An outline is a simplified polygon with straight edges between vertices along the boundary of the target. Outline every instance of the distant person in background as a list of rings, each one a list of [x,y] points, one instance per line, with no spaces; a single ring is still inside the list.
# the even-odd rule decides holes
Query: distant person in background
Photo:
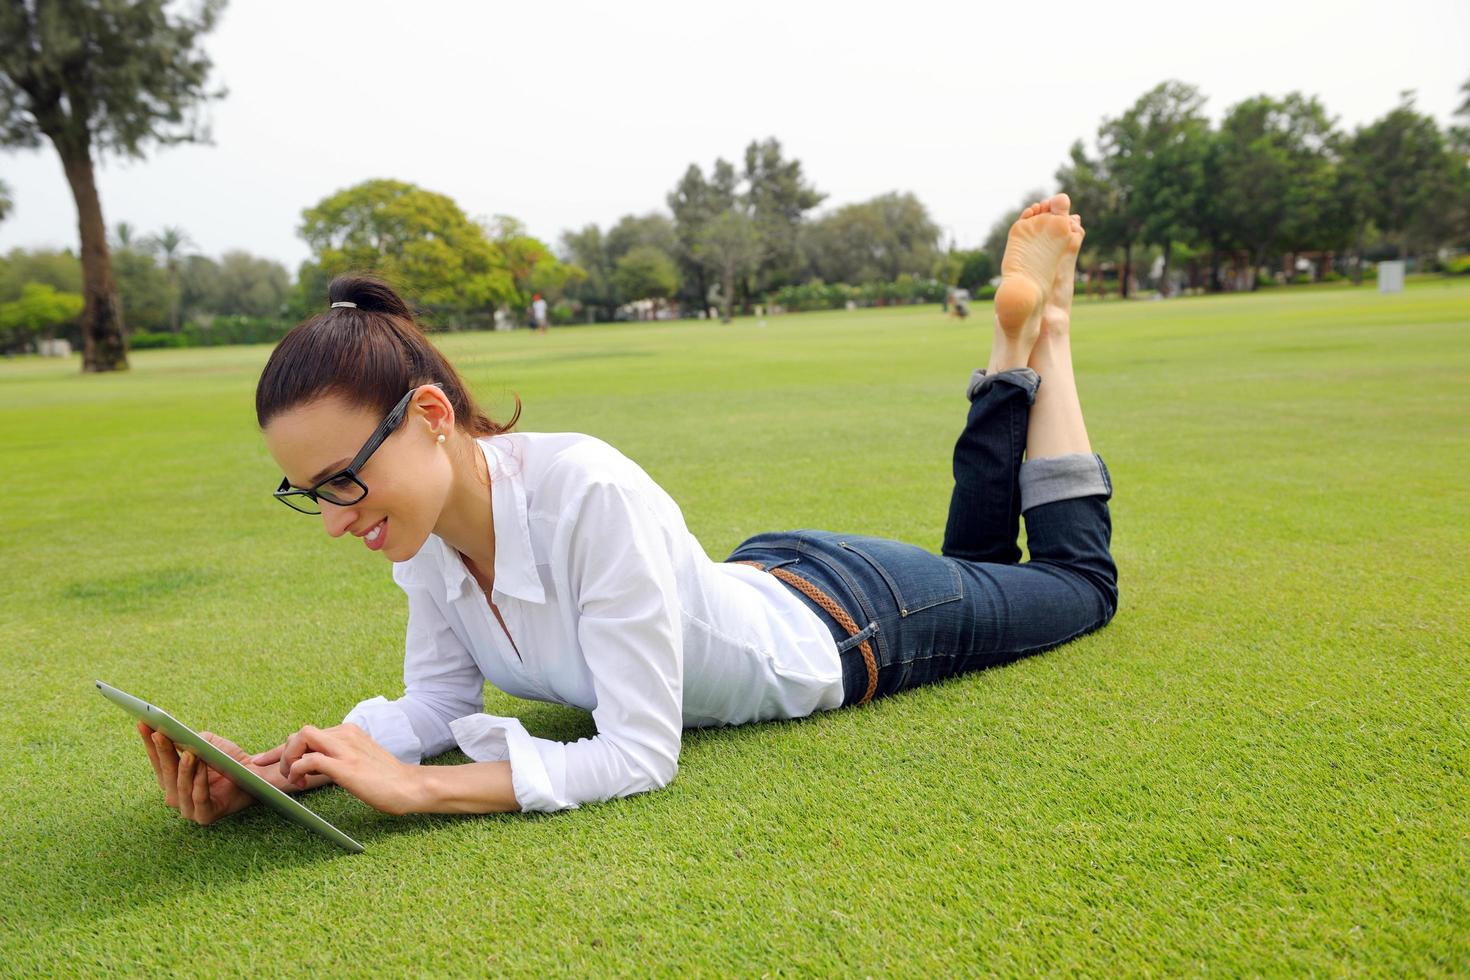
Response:
[[[547,303],[539,293],[534,295],[532,306],[532,319],[536,328],[539,333],[546,333],[547,329]]]
[[[951,315],[962,320],[968,316],[971,297],[969,290],[960,288],[956,288],[951,291]]]

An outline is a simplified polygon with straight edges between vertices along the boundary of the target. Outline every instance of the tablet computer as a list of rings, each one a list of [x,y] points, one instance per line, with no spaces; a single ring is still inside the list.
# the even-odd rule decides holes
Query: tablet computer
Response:
[[[157,707],[98,680],[95,685],[103,695],[152,728],[162,732],[174,742],[193,750],[200,759],[224,774],[257,799],[292,821],[326,837],[345,849],[355,853],[365,851],[364,846],[326,820],[242,765],[188,727]]]

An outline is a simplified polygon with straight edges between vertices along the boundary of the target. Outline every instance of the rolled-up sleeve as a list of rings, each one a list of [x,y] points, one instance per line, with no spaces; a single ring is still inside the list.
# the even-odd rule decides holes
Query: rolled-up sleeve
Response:
[[[395,566],[395,579],[407,593],[409,609],[404,662],[405,695],[393,701],[379,696],[358,703],[344,719],[344,723],[355,723],[403,763],[414,764],[450,749],[457,742],[449,723],[482,710],[484,677],[473,658],[447,622],[430,588],[402,581]]]
[[[518,720],[482,715],[459,719],[452,726],[462,751],[478,761],[509,759],[517,802],[523,811],[558,810],[659,788],[671,782],[677,772],[682,726],[683,648],[679,600],[672,554],[662,523],[638,491],[615,482],[593,481],[567,515],[558,536],[566,535],[567,577],[578,612],[577,639],[592,678],[597,704],[591,712],[598,734],[569,744],[530,736]]]

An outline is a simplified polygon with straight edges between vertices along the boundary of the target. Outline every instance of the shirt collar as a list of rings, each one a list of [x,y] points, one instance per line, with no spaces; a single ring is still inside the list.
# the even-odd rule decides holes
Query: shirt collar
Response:
[[[492,591],[531,602],[545,603],[545,591],[538,574],[536,561],[531,542],[525,488],[519,461],[508,467],[502,464],[507,456],[502,446],[496,444],[495,437],[474,440],[484,452],[491,480],[492,515],[496,552]],[[449,573],[446,577],[446,600],[452,602],[467,592],[473,579],[461,558],[445,543],[444,550]]]

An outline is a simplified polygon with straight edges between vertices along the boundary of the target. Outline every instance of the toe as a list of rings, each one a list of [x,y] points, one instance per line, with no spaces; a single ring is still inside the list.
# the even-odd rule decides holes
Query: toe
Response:
[[[1049,199],[1049,203],[1051,213],[1059,215],[1066,215],[1070,208],[1070,199],[1068,195],[1064,193],[1058,193]]]

